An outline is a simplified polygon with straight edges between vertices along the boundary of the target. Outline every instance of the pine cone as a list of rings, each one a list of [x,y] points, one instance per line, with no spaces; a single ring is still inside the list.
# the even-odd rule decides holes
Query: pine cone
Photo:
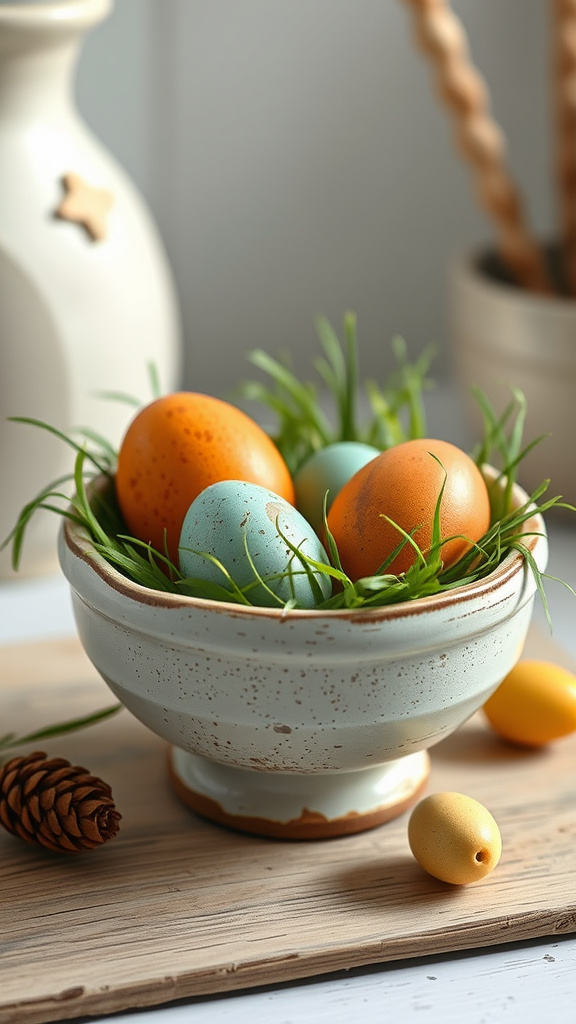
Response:
[[[89,774],[87,770],[61,758],[47,759],[44,752],[35,752],[27,756],[14,757],[0,768],[0,823],[10,832],[31,844],[38,844],[55,851],[72,853],[94,848],[114,837],[118,831],[121,816],[115,808],[110,787],[100,779]]]

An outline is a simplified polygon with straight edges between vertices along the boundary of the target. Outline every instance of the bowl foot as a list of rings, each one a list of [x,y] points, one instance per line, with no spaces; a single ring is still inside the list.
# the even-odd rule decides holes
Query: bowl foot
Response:
[[[244,832],[281,839],[323,839],[359,832],[375,827],[404,813],[420,796],[426,784],[430,769],[429,755],[424,750],[392,762],[356,771],[312,774],[266,772],[226,766],[172,746],[169,759],[170,780],[177,795],[197,813],[213,821]]]

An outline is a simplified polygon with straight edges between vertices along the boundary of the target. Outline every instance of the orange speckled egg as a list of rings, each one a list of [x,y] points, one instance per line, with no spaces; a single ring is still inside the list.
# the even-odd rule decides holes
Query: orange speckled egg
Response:
[[[165,551],[165,537],[170,558],[177,564],[178,542],[183,521],[190,504],[203,489],[219,481],[233,479],[261,484],[294,505],[294,488],[288,468],[274,443],[258,424],[240,409],[218,398],[195,392],[178,392],[157,399],[140,410],[130,424],[120,447],[116,477],[116,492],[122,515],[130,534],[161,551]]]
[[[355,474],[336,496],[328,515],[328,526],[335,539],[344,571],[354,580],[375,574],[402,541],[403,535],[393,524],[410,534],[423,553],[429,551],[432,541],[435,509],[445,479],[445,485],[440,508],[441,538],[453,538],[443,545],[441,555],[445,567],[452,565],[470,549],[470,542],[477,542],[488,529],[490,522],[490,501],[484,478],[473,460],[457,446],[441,440],[417,439],[398,444],[383,452]],[[394,574],[405,572],[417,557],[412,545],[407,543],[384,571]]]

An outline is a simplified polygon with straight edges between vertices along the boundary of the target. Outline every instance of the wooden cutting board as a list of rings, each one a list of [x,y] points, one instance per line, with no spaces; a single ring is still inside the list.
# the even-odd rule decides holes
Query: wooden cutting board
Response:
[[[175,798],[166,776],[166,745],[124,712],[86,730],[55,739],[40,748],[82,764],[110,783],[122,818],[119,836],[93,852],[67,856],[31,848],[0,829],[0,1024],[32,1024],[149,1006],[181,998],[276,983],[363,965],[576,931],[576,736],[540,752],[521,752],[494,738],[479,715],[433,751],[429,791],[458,788],[486,804],[500,822],[504,853],[495,873],[473,887],[451,887],[426,876],[410,854],[406,836],[407,815],[362,835],[310,843],[281,842],[237,834],[198,818]],[[99,709],[112,703],[109,692],[94,672],[75,639],[0,649],[0,732],[25,730]],[[566,659],[543,638],[531,637],[528,653],[567,664]]]

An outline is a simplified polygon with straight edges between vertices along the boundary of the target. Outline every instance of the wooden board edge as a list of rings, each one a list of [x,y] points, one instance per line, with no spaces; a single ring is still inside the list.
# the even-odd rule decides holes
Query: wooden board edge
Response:
[[[576,932],[576,905],[536,915],[530,912],[500,919],[500,931],[495,934],[499,922],[492,921],[453,928],[449,934],[440,929],[415,937],[397,938],[387,947],[377,940],[359,948],[344,946],[339,949],[284,954],[267,959],[247,960],[222,965],[213,970],[194,970],[172,977],[131,982],[113,988],[88,991],[80,984],[41,999],[0,1005],[0,1024],[51,1024],[66,1020],[150,1009],[181,1001],[236,994],[259,988],[301,981],[321,980],[344,971],[393,964],[398,961],[435,957],[458,952],[485,951],[490,948],[533,939],[566,935]]]

